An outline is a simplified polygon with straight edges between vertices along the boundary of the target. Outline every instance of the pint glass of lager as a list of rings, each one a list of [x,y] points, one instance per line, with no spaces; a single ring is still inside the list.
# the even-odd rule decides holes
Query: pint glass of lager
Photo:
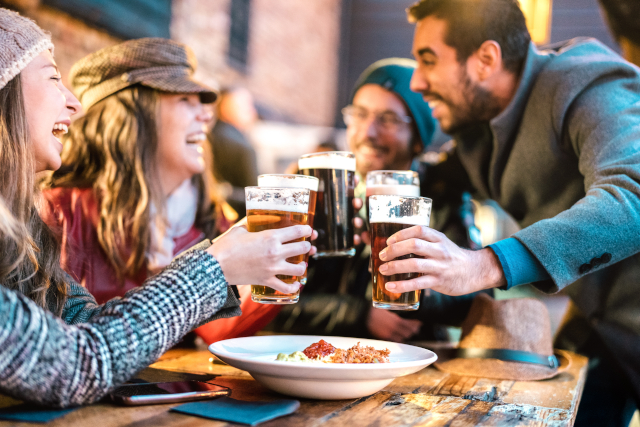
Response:
[[[380,274],[379,268],[382,263],[379,257],[380,251],[387,247],[387,239],[398,231],[417,225],[428,226],[431,212],[431,200],[427,198],[392,195],[374,195],[369,197],[369,219],[371,230],[371,262],[373,281],[373,293],[372,298],[374,307],[395,310],[417,310],[420,302],[420,290],[402,293],[389,292],[385,287],[386,282],[408,280],[421,276],[417,273],[401,274],[386,276]],[[417,257],[410,254],[395,259],[399,260]]]
[[[313,244],[318,248],[315,257],[346,256],[353,256],[355,253],[353,220],[354,216],[353,200],[355,185],[355,154],[348,152],[322,152],[301,156],[298,163],[299,173],[308,176],[313,176],[319,179],[319,185],[314,222],[314,228],[318,233],[318,237]]]
[[[302,175],[284,174],[265,174],[258,176],[258,187],[264,187],[287,188],[307,188],[310,190],[309,199],[309,205],[307,226],[308,225],[313,228],[316,205],[317,193],[319,186],[319,180],[314,177]],[[306,270],[300,281],[301,285],[305,285],[307,281],[307,273]],[[309,256],[307,252],[304,256],[305,263],[308,263]]]
[[[279,188],[245,187],[247,218],[247,227],[249,232],[258,232],[271,229],[277,229],[297,225],[306,225],[308,221],[309,197],[310,190],[306,188]],[[292,294],[284,294],[267,286],[251,285],[252,301],[269,304],[289,304],[296,303],[299,298],[299,290]],[[277,275],[276,277],[286,283],[290,284],[300,280],[302,276],[293,276]],[[296,264],[302,262],[304,258],[304,254],[293,257],[287,258],[287,262]],[[303,238],[295,241],[306,240]]]
[[[418,197],[420,196],[420,182],[418,173],[413,171],[402,171],[378,170],[368,172],[366,176],[366,195],[367,219],[369,216],[369,203],[368,198],[372,195],[396,195]]]

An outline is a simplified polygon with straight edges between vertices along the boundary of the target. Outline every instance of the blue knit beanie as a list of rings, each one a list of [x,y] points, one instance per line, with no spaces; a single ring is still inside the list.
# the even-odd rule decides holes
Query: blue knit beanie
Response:
[[[418,131],[420,141],[424,147],[430,144],[436,127],[435,121],[431,115],[431,111],[428,105],[418,93],[411,91],[410,86],[411,77],[416,65],[415,60],[400,58],[388,58],[376,62],[371,65],[361,74],[356,83],[349,102],[352,102],[356,92],[365,84],[376,84],[394,93],[402,99],[408,108],[413,121]]]

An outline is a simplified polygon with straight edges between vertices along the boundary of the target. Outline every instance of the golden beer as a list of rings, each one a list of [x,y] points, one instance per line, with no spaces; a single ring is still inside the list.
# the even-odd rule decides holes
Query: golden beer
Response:
[[[258,177],[258,186],[263,187],[288,188],[307,188],[310,190],[309,197],[309,204],[307,225],[313,228],[319,182],[318,178],[303,175],[287,174],[263,174]],[[307,270],[299,281],[304,286],[307,282]],[[304,261],[308,266],[309,255],[308,253],[304,255]]]
[[[309,195],[310,191],[305,188],[276,188],[246,187],[247,227],[249,232],[258,232],[266,230],[284,228],[296,225],[306,225],[308,221]],[[300,290],[290,294],[286,294],[266,286],[258,285],[251,285],[252,301],[269,304],[287,304],[296,303],[299,299]],[[297,281],[299,282],[303,276],[297,276],[277,275],[276,277],[286,283],[291,284]],[[305,254],[287,258],[287,262],[298,264],[304,260]],[[308,238],[300,238],[294,242],[308,240]]]
[[[371,266],[373,279],[372,298],[374,307],[395,310],[418,310],[420,301],[420,290],[401,293],[388,291],[385,287],[386,283],[414,279],[422,274],[416,273],[399,274],[388,276],[382,275],[378,270],[383,263],[379,257],[380,251],[387,247],[387,239],[399,231],[417,225],[428,226],[430,217],[431,199],[419,197],[409,197],[393,195],[374,195],[369,198],[370,210],[369,215],[372,245],[371,260]],[[399,260],[419,257],[413,254],[394,259]]]

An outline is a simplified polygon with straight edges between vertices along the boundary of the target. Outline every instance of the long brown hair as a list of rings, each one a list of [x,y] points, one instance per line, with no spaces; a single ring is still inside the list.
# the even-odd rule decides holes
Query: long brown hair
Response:
[[[159,186],[158,172],[156,168],[158,95],[156,90],[140,85],[136,85],[111,95],[89,108],[84,116],[74,122],[66,135],[62,155],[62,167],[43,183],[45,187],[76,187],[93,188],[99,203],[98,239],[103,250],[120,278],[135,275],[146,262],[146,256],[150,243],[150,203],[157,207],[158,216],[162,217],[165,200]],[[207,172],[193,177],[193,181],[199,191],[198,209],[195,224],[209,238],[214,237],[216,231],[215,210],[214,202],[219,201],[208,160]]]
[[[34,203],[38,195],[35,189],[35,160],[29,139],[20,74],[0,90],[0,167],[2,171],[0,178],[0,283],[5,287],[19,291],[36,302],[40,306],[61,315],[66,297],[66,276],[60,265],[60,245],[52,232],[41,219]]]

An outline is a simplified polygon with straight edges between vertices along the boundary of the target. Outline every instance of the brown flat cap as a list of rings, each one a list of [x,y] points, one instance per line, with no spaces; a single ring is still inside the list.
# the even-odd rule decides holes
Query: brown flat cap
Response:
[[[142,38],[128,41],[102,49],[83,58],[74,65],[70,72],[70,79],[73,89],[85,110],[101,100],[125,88],[138,84],[150,87],[161,91],[175,93],[198,93],[202,103],[214,103],[218,95],[215,90],[196,81],[192,77],[197,65],[196,58],[190,48],[178,42],[161,38]]]

